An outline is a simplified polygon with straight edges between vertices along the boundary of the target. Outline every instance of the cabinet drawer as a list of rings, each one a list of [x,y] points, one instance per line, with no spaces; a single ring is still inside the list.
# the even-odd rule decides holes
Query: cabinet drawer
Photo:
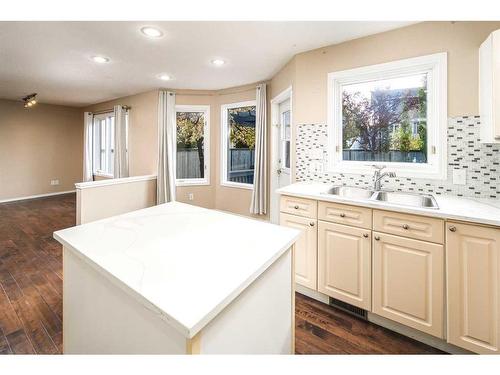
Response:
[[[444,242],[444,220],[422,216],[412,215],[386,211],[374,210],[373,215],[373,229],[377,231],[393,234],[415,239],[443,244]]]
[[[322,202],[320,201],[318,205],[318,219],[331,222],[348,225],[369,229],[372,227],[372,209],[366,208],[328,202]]]
[[[317,213],[317,201],[301,198],[286,196],[282,196],[280,203],[280,211],[283,212],[310,218],[316,219]]]

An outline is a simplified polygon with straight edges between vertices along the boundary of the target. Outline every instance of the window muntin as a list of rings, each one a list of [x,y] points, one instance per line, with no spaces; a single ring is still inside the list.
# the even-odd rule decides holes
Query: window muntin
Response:
[[[93,148],[94,155],[93,156],[93,174],[108,177],[113,177],[114,173],[114,137],[115,133],[114,120],[114,113],[106,113],[104,114],[94,115],[93,122],[93,133],[94,137]]]
[[[402,177],[413,177],[437,179],[446,179],[447,142],[446,138],[447,108],[447,53],[438,53],[430,55],[336,72],[328,73],[328,171],[342,173],[369,174],[373,172],[371,165],[386,165]],[[368,141],[358,139],[360,133],[352,132],[352,122],[344,121],[345,107],[345,93],[353,95],[359,91],[358,100],[349,104],[363,106],[363,96],[369,103],[364,102],[365,107],[371,106],[372,92],[378,92],[374,94],[374,99],[389,98],[388,103],[392,103],[393,113],[399,121],[389,121],[383,118],[384,112],[374,107],[364,111],[351,112],[351,120],[359,115],[358,121],[369,125],[364,128],[371,133],[372,139]],[[378,121],[379,128],[381,124],[390,124],[383,127],[383,131],[375,131],[371,127]],[[412,110],[403,110],[407,99]],[[409,96],[401,96],[401,90]]]
[[[236,103],[222,106],[221,110],[222,116],[222,169],[221,183],[224,185],[237,187],[252,188],[253,186],[255,155],[255,116],[256,108],[255,101],[247,101],[249,102]]]
[[[179,186],[185,185],[204,184],[209,184],[209,163],[210,159],[209,146],[209,106],[186,106],[178,105],[176,108],[176,182]]]

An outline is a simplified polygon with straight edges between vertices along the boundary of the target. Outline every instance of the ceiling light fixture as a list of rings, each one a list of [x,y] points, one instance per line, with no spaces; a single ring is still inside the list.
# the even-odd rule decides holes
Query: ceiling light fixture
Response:
[[[107,63],[111,60],[109,58],[102,56],[93,56],[92,59],[95,62],[101,64]]]
[[[31,107],[37,103],[36,97],[37,93],[32,93],[22,98],[22,99],[24,103],[24,107],[27,108]]]
[[[166,74],[161,74],[157,76],[159,77],[158,78],[164,81],[168,81],[172,79],[172,77],[170,75]]]
[[[225,61],[221,59],[215,59],[211,61],[213,65],[217,66],[221,66],[225,64]]]
[[[163,36],[163,32],[160,30],[154,27],[149,26],[145,26],[140,29],[142,33],[148,37],[153,38],[159,38]]]

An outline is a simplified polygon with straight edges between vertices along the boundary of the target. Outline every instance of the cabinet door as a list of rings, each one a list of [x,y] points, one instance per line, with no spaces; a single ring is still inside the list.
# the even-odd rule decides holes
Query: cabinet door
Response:
[[[448,331],[448,342],[463,348],[480,353],[499,353],[500,337],[500,230],[498,229],[447,222],[447,243],[446,247],[447,265],[447,284],[448,304],[447,309]]]
[[[317,290],[317,220],[289,214],[281,213],[280,216],[280,225],[289,227],[301,230],[301,235],[295,245],[294,256],[295,270],[295,282],[311,289]]]
[[[318,291],[335,298],[367,310],[371,310],[371,230],[320,221],[318,221]]]
[[[444,281],[444,250],[442,245],[385,234],[373,232],[373,312],[379,315],[443,339]]]

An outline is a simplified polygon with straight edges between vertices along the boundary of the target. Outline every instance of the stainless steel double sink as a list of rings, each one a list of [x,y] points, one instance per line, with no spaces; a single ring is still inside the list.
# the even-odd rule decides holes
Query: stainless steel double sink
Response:
[[[368,189],[356,187],[342,186],[333,186],[321,194],[333,195],[341,197],[348,198],[384,202],[390,204],[424,208],[435,209],[439,208],[435,198],[431,195],[400,192],[384,191],[375,191]]]

